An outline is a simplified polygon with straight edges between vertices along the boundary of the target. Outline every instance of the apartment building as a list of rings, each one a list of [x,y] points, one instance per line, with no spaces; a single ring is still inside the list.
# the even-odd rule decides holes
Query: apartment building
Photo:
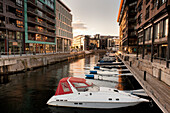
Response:
[[[141,54],[142,58],[146,58],[151,60],[152,62],[154,58],[160,58],[166,60],[168,55],[168,53],[170,50],[168,48],[169,24],[169,16],[168,2],[170,2],[169,0],[138,0],[137,7],[137,24],[138,42],[138,54]]]
[[[121,2],[119,10],[117,22],[119,22],[120,30],[119,34],[120,40],[120,50],[126,52],[130,53],[134,53],[136,52],[137,44],[136,27],[136,20],[135,18],[136,14],[136,10],[137,0],[121,0]]]
[[[24,0],[24,12],[25,20],[24,18],[25,28],[25,48],[26,52],[45,53],[51,52],[55,52],[56,39],[55,28],[55,22],[56,24],[55,17],[56,17],[55,12],[55,0]]]
[[[21,53],[24,49],[24,4],[23,0],[0,0],[0,50],[1,54],[14,54]]]
[[[71,10],[60,0],[56,0],[56,38],[57,36],[56,51],[59,52],[66,52],[70,51],[71,43],[72,39],[73,41],[72,25],[72,17]]]

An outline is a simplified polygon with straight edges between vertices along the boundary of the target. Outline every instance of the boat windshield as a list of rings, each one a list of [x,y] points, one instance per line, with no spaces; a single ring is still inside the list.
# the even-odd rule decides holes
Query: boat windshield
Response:
[[[76,89],[81,92],[92,91],[92,92],[99,91],[100,88],[97,86],[89,82],[87,83],[86,81],[86,84],[85,83],[77,83],[75,82],[73,84]],[[87,85],[88,84],[88,85]]]

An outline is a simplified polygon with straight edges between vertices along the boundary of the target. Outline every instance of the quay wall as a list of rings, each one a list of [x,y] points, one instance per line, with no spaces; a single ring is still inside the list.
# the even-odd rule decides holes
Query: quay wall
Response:
[[[143,71],[147,71],[145,72],[153,76],[158,79],[158,80],[163,82],[170,86],[170,68],[168,68],[164,65],[159,63],[153,62],[148,61],[150,60],[142,59],[138,59],[137,61],[136,57],[132,56],[130,56],[122,54],[120,55],[122,59],[129,62],[129,65],[131,61],[131,65],[136,67],[140,70]]]
[[[97,53],[103,53],[107,51],[103,50],[98,50],[96,51],[87,51],[89,52],[84,51],[72,53],[60,53],[52,54],[40,55],[24,56],[9,58],[0,58],[0,74],[6,74],[18,72],[30,70],[40,67],[45,66],[59,62],[75,59],[77,58],[81,58],[85,56],[86,55]]]

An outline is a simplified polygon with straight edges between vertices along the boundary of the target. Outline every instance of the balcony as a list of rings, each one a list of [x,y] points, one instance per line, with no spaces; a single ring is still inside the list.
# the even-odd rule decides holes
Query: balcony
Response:
[[[16,24],[12,23],[13,24],[6,24],[6,28],[9,28],[7,29],[18,31],[16,30],[20,31],[23,31],[25,29],[17,27]]]
[[[0,23],[0,27],[3,28],[5,27],[5,21],[3,21]]]
[[[51,29],[54,29],[55,31],[55,26],[54,26],[47,24],[47,27]]]
[[[35,19],[35,18],[28,17],[28,21],[30,21],[34,23],[37,23]]]
[[[28,30],[29,32],[41,34],[46,36],[55,37],[55,33],[47,31],[48,30],[40,30],[34,27],[30,27],[29,25]]]
[[[46,12],[54,17],[55,17],[55,15],[54,11],[52,11],[47,8],[46,7]]]
[[[52,19],[47,16],[46,17],[47,21],[52,22],[50,23],[55,23],[55,19]]]
[[[27,0],[28,3],[30,3],[35,6],[36,4],[35,0]]]
[[[36,10],[29,7],[27,8],[27,12],[31,12],[31,14],[37,15],[37,11]]]
[[[7,3],[5,4],[12,6],[10,7],[15,7],[16,5],[14,1],[9,0],[5,2]]]

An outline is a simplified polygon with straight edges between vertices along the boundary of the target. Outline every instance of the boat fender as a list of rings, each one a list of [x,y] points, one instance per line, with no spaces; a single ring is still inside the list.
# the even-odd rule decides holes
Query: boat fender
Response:
[[[100,69],[100,66],[94,66],[94,69]]]
[[[153,100],[149,100],[149,105],[151,108],[154,107]]]
[[[94,75],[92,74],[86,74],[85,76],[87,77],[85,78],[94,79]]]
[[[90,74],[97,74],[97,71],[90,71]]]

